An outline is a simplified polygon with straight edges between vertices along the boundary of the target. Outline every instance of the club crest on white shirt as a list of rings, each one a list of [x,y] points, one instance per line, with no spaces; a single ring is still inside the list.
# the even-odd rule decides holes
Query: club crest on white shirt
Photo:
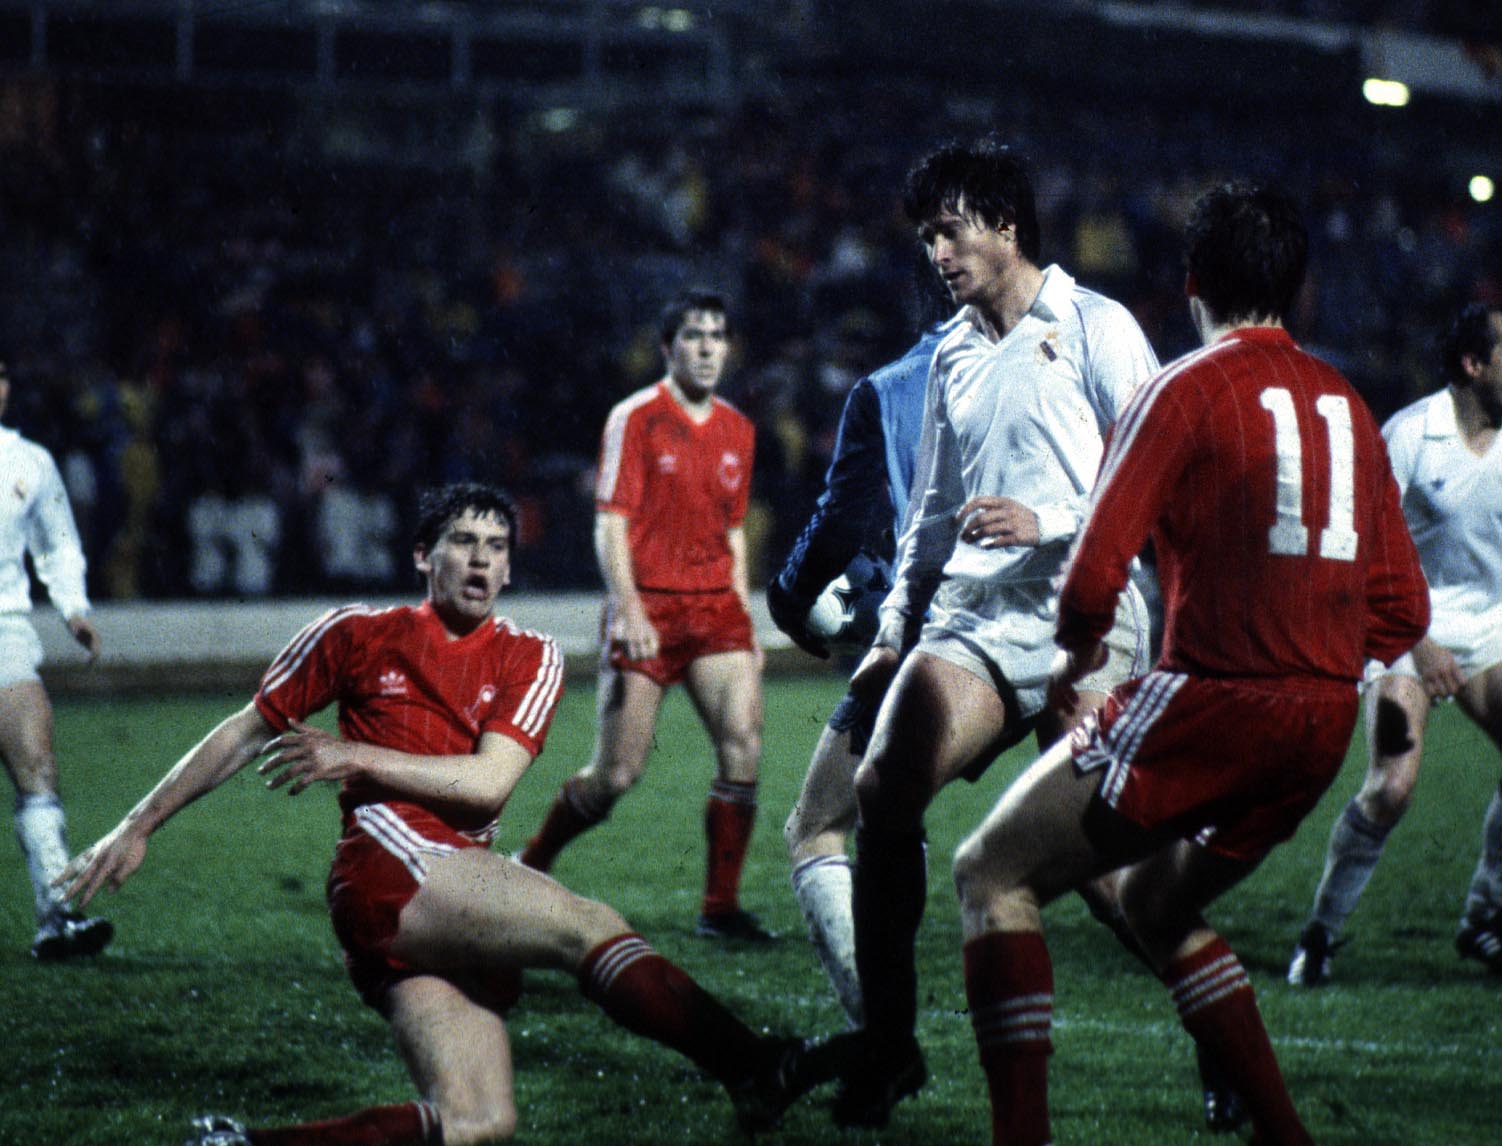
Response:
[[[396,669],[386,669],[379,675],[379,690],[381,696],[405,696],[408,692],[408,680],[404,673]]]
[[[1039,365],[1045,366],[1059,360],[1060,354],[1058,347],[1060,339],[1060,332],[1055,328],[1051,328],[1045,333],[1036,350],[1035,357]]]

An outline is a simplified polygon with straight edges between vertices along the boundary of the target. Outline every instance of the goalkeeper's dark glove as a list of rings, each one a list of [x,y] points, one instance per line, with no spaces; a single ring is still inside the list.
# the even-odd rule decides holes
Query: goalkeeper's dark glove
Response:
[[[829,659],[830,652],[820,639],[808,630],[806,624],[808,614],[813,602],[787,589],[779,576],[767,585],[766,596],[769,611],[775,624],[803,650],[821,659]]]

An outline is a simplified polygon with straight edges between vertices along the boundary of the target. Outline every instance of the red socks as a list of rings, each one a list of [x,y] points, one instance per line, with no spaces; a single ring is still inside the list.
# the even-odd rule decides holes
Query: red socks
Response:
[[[563,785],[539,831],[525,846],[517,858],[522,863],[538,871],[548,872],[560,852],[573,840],[605,819],[605,815],[586,808],[583,803],[581,789],[576,777],[571,777]]]
[[[624,1028],[677,1050],[719,1081],[739,1081],[758,1060],[761,1039],[683,971],[659,954],[638,934],[627,932],[602,943],[586,956],[577,973],[582,993],[604,1010],[607,1016]]]
[[[1053,1002],[1053,979],[1051,962],[1041,934],[1034,932],[991,932],[965,943],[963,955],[966,992],[981,1064],[987,1080],[992,1113],[992,1142],[998,1146],[1044,1146],[1051,1141],[1047,1091],[1047,1061],[1053,1050],[1050,1036]]]
[[[706,916],[738,911],[739,903],[738,895],[741,876],[752,833],[757,808],[755,783],[739,783],[717,780],[712,784],[705,809],[705,831],[707,839],[707,858],[705,887],[701,910]]]
[[[422,1101],[398,1105],[374,1107],[344,1118],[275,1129],[249,1129],[247,1135],[254,1146],[442,1146],[443,1136],[438,1114],[431,1104]]]
[[[1218,1062],[1226,1079],[1245,1101],[1260,1140],[1291,1146],[1313,1141],[1300,1121],[1284,1083],[1244,968],[1224,940],[1218,937],[1203,948],[1169,966],[1163,974],[1186,1031]]]

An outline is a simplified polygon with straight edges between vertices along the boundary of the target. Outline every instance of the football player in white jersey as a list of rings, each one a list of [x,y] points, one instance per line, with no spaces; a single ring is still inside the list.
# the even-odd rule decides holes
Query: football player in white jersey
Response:
[[[1310,918],[1301,933],[1287,972],[1290,985],[1315,986],[1329,979],[1331,955],[1376,866],[1388,836],[1410,803],[1419,770],[1428,715],[1433,701],[1451,697],[1497,746],[1502,747],[1502,447],[1496,442],[1502,422],[1502,308],[1473,303],[1459,312],[1440,344],[1445,388],[1399,411],[1383,428],[1394,472],[1403,495],[1403,509],[1430,586],[1432,620],[1427,637],[1388,670],[1377,664],[1368,670],[1367,725],[1369,764],[1362,786],[1336,820]],[[1502,975],[1502,793],[1493,792],[1482,826],[1482,845],[1455,941],[1458,954]]]
[[[1135,590],[1126,596],[1109,658],[1074,714],[1051,713],[1045,699],[1057,596],[1054,583],[1081,522],[1111,424],[1136,387],[1157,371],[1157,361],[1137,323],[1124,306],[1080,286],[1058,266],[1043,265],[1034,195],[1025,163],[994,141],[941,148],[923,159],[908,176],[904,207],[959,312],[933,354],[910,504],[898,549],[894,589],[882,609],[882,630],[851,682],[852,693],[880,707],[868,751],[855,778],[859,811],[853,879],[856,960],[864,1009],[863,1046],[835,1104],[835,1121],[848,1126],[883,1126],[894,1103],[920,1089],[927,1072],[915,1035],[917,995],[913,947],[926,892],[923,814],[940,789],[958,777],[974,778],[1005,748],[1034,731],[1049,742],[1148,661],[1147,607]]]
[[[85,559],[61,477],[49,451],[13,430],[0,426],[0,488],[8,492],[0,501],[0,756],[16,790],[15,825],[33,887],[37,929],[31,954],[46,961],[97,953],[112,939],[113,927],[106,919],[80,916],[52,884],[68,862],[64,814],[59,797],[58,770],[52,747],[53,719],[50,701],[38,674],[43,649],[30,621],[31,587],[24,559],[29,552],[38,577],[91,663],[99,653],[101,639],[90,618],[85,586]],[[0,416],[8,404],[11,383],[5,362],[0,362]]]

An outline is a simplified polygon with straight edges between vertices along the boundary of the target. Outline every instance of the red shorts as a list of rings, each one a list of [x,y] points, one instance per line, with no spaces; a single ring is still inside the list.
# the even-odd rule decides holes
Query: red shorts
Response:
[[[1151,831],[1166,831],[1233,859],[1255,861],[1293,834],[1339,773],[1354,730],[1359,706],[1356,685],[1308,679],[1289,680],[1209,679],[1156,671],[1118,687],[1095,720],[1078,730],[1072,745],[1075,763],[1083,770],[1105,769],[1098,797],[1129,821]]]
[[[644,590],[640,593],[647,616],[659,635],[659,655],[642,661],[629,659],[618,645],[607,644],[604,653],[608,664],[618,669],[642,674],[665,688],[682,680],[690,664],[699,658],[720,653],[751,650],[755,647],[752,622],[738,595],[731,589],[697,592],[667,592]],[[602,621],[602,633],[610,631],[608,606]]]
[[[389,954],[398,929],[400,914],[425,879],[429,862],[460,849],[486,846],[454,830],[429,813],[403,803],[400,814],[389,804],[368,804],[355,809],[354,820],[337,845],[327,884],[327,898],[336,935],[343,949],[348,973],[365,1004],[383,1012],[387,990],[399,980],[424,972]],[[503,1013],[515,1003],[520,994],[520,973],[513,971],[466,974],[446,970],[440,973],[481,1003]]]

